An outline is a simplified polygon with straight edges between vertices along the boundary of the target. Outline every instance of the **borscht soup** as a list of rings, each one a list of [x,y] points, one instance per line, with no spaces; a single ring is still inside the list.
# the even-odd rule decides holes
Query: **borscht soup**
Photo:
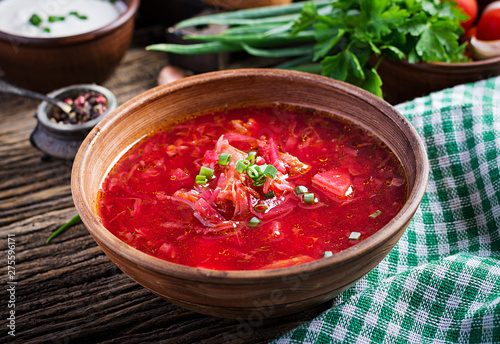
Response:
[[[362,127],[332,114],[281,104],[273,104],[216,110],[192,116],[183,121],[151,133],[132,146],[111,169],[103,181],[98,198],[98,212],[101,223],[120,240],[145,253],[170,262],[195,267],[219,270],[248,270],[280,268],[325,258],[365,240],[387,224],[401,209],[408,195],[408,185],[404,170],[398,159],[380,139]]]

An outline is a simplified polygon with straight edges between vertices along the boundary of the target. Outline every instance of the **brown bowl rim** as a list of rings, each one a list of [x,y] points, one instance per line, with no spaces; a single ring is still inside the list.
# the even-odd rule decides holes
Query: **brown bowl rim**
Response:
[[[11,34],[0,30],[0,39],[10,43],[14,41],[19,42],[26,46],[41,46],[43,47],[48,46],[72,44],[78,43],[94,39],[94,38],[106,35],[122,26],[132,18],[138,11],[140,0],[129,0],[129,3],[125,12],[121,14],[118,18],[109,24],[95,30],[71,36],[53,37],[49,37],[45,38],[41,37],[30,37],[19,35]]]
[[[420,137],[410,122],[388,103],[369,92],[349,84],[323,76],[288,70],[251,68],[251,69],[226,70],[206,73],[185,78],[169,84],[155,87],[129,100],[121,105],[97,124],[84,141],[74,161],[71,179],[71,187],[75,206],[85,225],[96,242],[104,245],[114,254],[124,258],[135,265],[154,271],[162,275],[167,275],[190,280],[204,281],[213,279],[222,284],[251,284],[288,276],[299,276],[303,274],[310,274],[343,265],[357,259],[357,251],[371,252],[396,235],[400,229],[411,220],[419,205],[425,192],[428,180],[429,166],[426,150]],[[136,249],[121,241],[103,226],[83,197],[83,189],[79,180],[84,171],[83,167],[88,163],[86,154],[104,132],[113,127],[113,123],[120,118],[120,114],[128,112],[133,108],[142,107],[167,94],[195,85],[199,86],[216,79],[239,77],[259,77],[263,75],[274,79],[293,78],[316,83],[350,94],[371,105],[380,108],[383,113],[391,112],[398,117],[398,121],[406,125],[412,134],[410,138],[419,150],[415,155],[422,158],[415,181],[415,186],[408,196],[408,200],[398,214],[381,230],[359,243],[330,257],[290,267],[265,270],[215,270],[186,266],[170,262],[151,256]]]

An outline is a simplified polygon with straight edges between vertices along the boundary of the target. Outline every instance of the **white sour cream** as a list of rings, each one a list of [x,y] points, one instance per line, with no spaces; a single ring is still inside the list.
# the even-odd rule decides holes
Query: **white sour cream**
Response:
[[[72,36],[92,31],[103,27],[111,23],[123,13],[126,11],[127,7],[125,3],[121,1],[117,1],[113,3],[109,0],[0,0],[0,31],[15,35],[27,37],[37,37],[44,38]],[[42,21],[38,26],[31,24],[30,19],[33,14],[38,15]],[[49,22],[49,16],[65,17],[63,21]],[[75,15],[69,13],[74,12],[81,16],[85,16],[88,19],[82,19]]]

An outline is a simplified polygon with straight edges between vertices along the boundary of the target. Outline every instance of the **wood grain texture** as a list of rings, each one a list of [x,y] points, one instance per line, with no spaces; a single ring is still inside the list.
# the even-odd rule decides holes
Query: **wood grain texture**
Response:
[[[16,287],[15,301],[16,321],[16,337],[8,336],[6,325],[8,295],[5,291],[1,293],[0,343],[265,343],[293,329],[326,309],[327,303],[304,312],[283,318],[266,320],[252,319],[226,320],[200,315],[175,306],[153,294],[124,275],[104,254],[81,223],[73,226],[48,244],[44,241],[53,231],[75,215],[70,186],[71,161],[54,160],[42,161],[42,154],[30,145],[29,136],[36,123],[33,115],[38,102],[8,95],[0,95],[0,272],[2,289],[7,287],[7,234],[15,235]],[[158,72],[168,61],[164,54],[145,51],[143,46],[163,32],[157,28],[136,30],[133,45],[112,77],[103,85],[113,91],[121,103],[155,86]]]

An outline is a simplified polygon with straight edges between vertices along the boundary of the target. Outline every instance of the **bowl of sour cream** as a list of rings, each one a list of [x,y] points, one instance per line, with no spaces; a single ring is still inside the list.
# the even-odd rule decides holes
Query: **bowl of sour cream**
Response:
[[[134,28],[134,21],[139,5],[139,0],[0,0],[0,67],[8,80],[19,86],[40,92],[48,92],[58,88],[77,83],[102,83],[113,73],[129,46]]]

